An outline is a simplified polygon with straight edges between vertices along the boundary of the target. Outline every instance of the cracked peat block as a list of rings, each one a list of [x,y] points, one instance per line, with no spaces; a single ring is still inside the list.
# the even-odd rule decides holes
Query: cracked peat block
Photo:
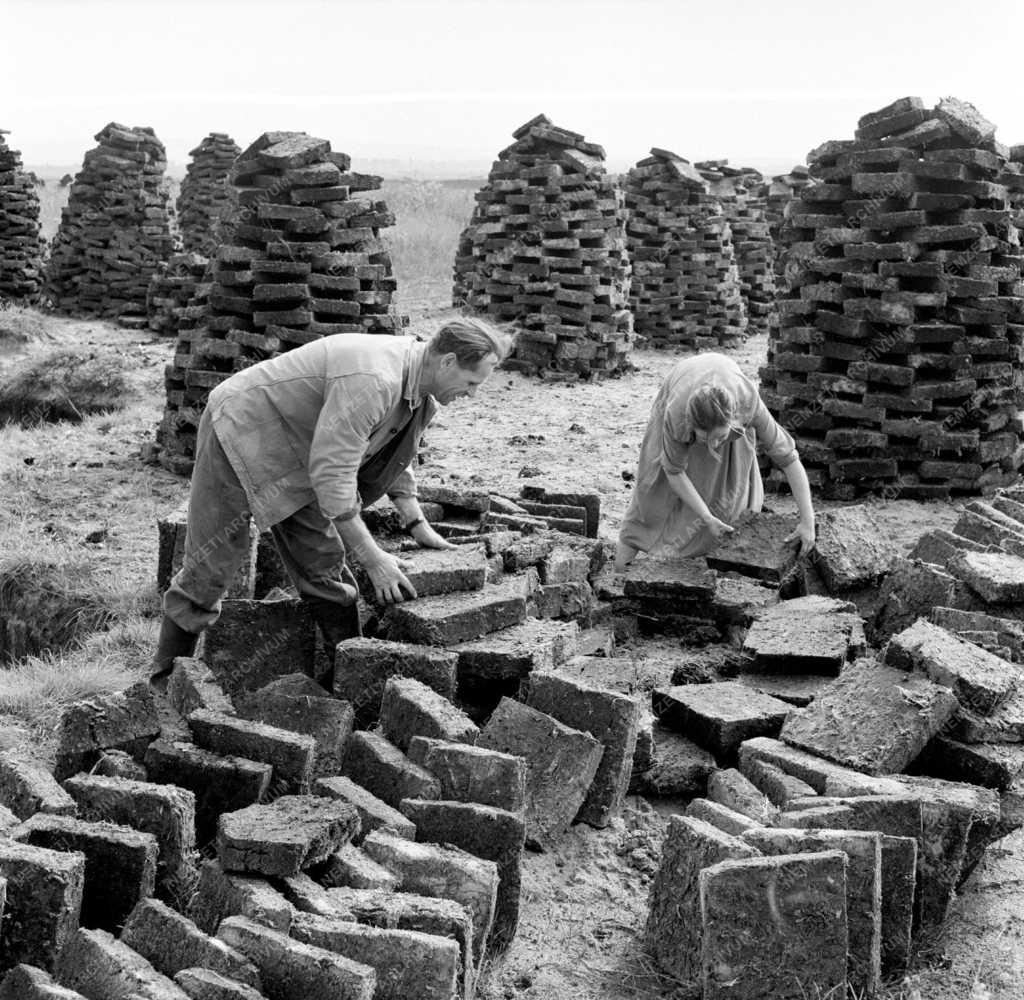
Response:
[[[702,981],[704,1000],[805,1000],[809,997],[842,996],[847,988],[846,856],[838,850],[817,853],[725,860],[704,869],[699,874],[700,912],[703,926]]]
[[[478,737],[478,745],[525,758],[527,770],[526,840],[543,848],[551,847],[565,832],[578,814],[596,774],[604,751],[603,745],[591,735],[564,725],[545,713],[504,697]]]
[[[412,678],[390,677],[385,685],[380,712],[380,727],[382,734],[404,753],[408,751],[411,739],[420,736],[470,744],[475,743],[480,730],[462,710],[427,686]]]
[[[433,775],[413,762],[377,731],[355,731],[348,742],[342,768],[343,774],[396,810],[403,798],[437,799],[440,795],[440,785]]]
[[[525,808],[526,786],[526,764],[522,758],[482,747],[420,736],[416,736],[411,741],[407,752],[410,760],[424,768],[436,777],[441,787],[440,796],[442,800],[476,803],[516,812]]]
[[[733,759],[742,741],[759,736],[777,736],[792,706],[787,703],[760,693],[734,681],[680,685],[656,690],[653,696],[654,711],[662,723],[685,735],[721,758]]]
[[[268,804],[257,804],[221,817],[218,830],[217,846],[219,862],[226,870],[282,876],[293,875],[323,861],[343,844],[349,842],[359,827],[358,813],[354,807],[342,801],[307,795],[285,795]]]
[[[949,720],[959,707],[956,697],[949,689],[935,684],[920,675],[911,674],[861,659],[850,666],[806,708],[793,710],[782,727],[781,739],[790,744],[865,773],[875,775],[902,771],[919,754],[926,744]]]

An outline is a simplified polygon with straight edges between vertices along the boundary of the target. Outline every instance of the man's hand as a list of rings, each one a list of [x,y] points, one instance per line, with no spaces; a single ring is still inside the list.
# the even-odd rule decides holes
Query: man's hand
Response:
[[[784,543],[794,542],[798,542],[799,546],[799,555],[803,556],[810,552],[814,547],[816,543],[816,537],[815,526],[813,522],[806,524],[802,519],[798,524],[797,529],[784,539]]]
[[[732,533],[735,529],[725,522],[715,517],[709,513],[708,515],[702,518],[705,525],[715,538],[719,539],[726,534]]]
[[[375,596],[378,602],[386,604],[400,603],[408,599],[415,599],[417,595],[414,587],[404,573],[412,568],[410,563],[385,552],[381,552],[380,557],[371,563],[364,564],[364,568],[374,588]]]
[[[411,536],[421,548],[448,550],[459,547],[441,537],[430,524],[424,520],[412,530]]]

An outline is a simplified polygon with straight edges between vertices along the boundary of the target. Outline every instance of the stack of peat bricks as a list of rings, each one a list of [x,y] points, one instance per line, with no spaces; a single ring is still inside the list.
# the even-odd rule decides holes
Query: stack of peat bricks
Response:
[[[590,612],[589,581],[601,568],[598,497],[533,488],[516,500],[453,488],[422,486],[422,503],[438,530],[460,543],[455,551],[407,551],[417,599],[375,610],[377,638],[352,637],[318,659],[314,626],[301,600],[279,595],[256,601],[254,575],[241,573],[220,620],[205,635],[199,659],[176,659],[166,698],[155,699],[145,684],[69,706],[58,725],[54,772],[14,754],[0,755],[0,878],[7,897],[0,925],[0,998],[95,997],[115,995],[292,1000],[331,996],[389,1000],[451,1000],[472,997],[476,975],[489,956],[507,947],[516,933],[524,844],[549,849],[576,820],[607,827],[627,794],[640,713],[635,699],[582,683],[564,670]],[[397,515],[386,501],[366,516],[386,546],[400,545],[387,531]],[[174,570],[176,531],[161,532],[161,578]]]
[[[750,333],[767,333],[778,320],[775,310],[774,245],[768,221],[766,187],[762,174],[752,168],[733,168],[725,160],[700,162],[695,166],[710,186],[711,193],[720,200],[724,214],[729,221]]]
[[[768,407],[793,433],[812,482],[833,497],[848,498],[866,491],[890,491],[908,498],[942,498],[954,493],[977,493],[1013,482],[1024,459],[1020,418],[1024,308],[1021,279],[1022,253],[1012,203],[1024,183],[1020,166],[994,138],[995,128],[967,103],[947,98],[928,111],[917,98],[906,98],[860,119],[855,139],[827,142],[808,155],[812,175],[820,180],[789,205],[787,248],[788,293],[778,301],[782,327],[769,343],[768,366],[762,370],[762,391]]]
[[[928,551],[913,559],[898,559],[892,539],[879,536],[868,508],[853,506],[819,515],[819,543],[812,559],[799,564],[782,543],[789,520],[770,514],[751,515],[721,547],[702,559],[678,559],[668,553],[639,560],[616,590],[599,581],[598,594],[651,629],[673,627],[692,639],[699,627],[733,632],[734,646],[699,650],[666,663],[648,659],[628,674],[593,659],[592,677],[602,670],[652,692],[653,764],[635,779],[641,792],[694,795],[684,813],[671,817],[650,899],[643,943],[661,967],[708,1000],[743,997],[873,996],[883,977],[903,975],[916,933],[934,931],[988,845],[1024,823],[1024,763],[1021,650],[1024,559],[1009,550],[1024,542],[1024,520],[986,511],[1011,540],[998,552],[946,532],[921,541]],[[883,590],[882,610],[864,619],[856,608]],[[1024,505],[1006,495],[999,508],[1024,516]],[[978,531],[979,513],[957,529]],[[949,571],[921,559],[946,559]],[[645,724],[638,745],[649,742]]]
[[[484,188],[476,196],[475,223],[461,240],[456,270],[456,297],[469,309],[518,326],[515,353],[508,366],[562,380],[616,372],[626,366],[632,346],[632,319],[627,307],[630,270],[623,229],[624,217],[620,191],[604,169],[605,150],[577,133],[554,126],[546,116],[539,115],[512,133],[516,141],[497,155]]]
[[[214,252],[208,290],[199,284],[208,306],[194,300],[185,310],[186,329],[179,328],[174,360],[166,370],[167,407],[157,433],[158,459],[165,468],[185,475],[191,472],[198,423],[210,390],[238,370],[324,336],[347,333],[396,334],[406,323],[393,309],[394,282],[389,252],[381,240],[380,230],[395,223],[384,202],[360,196],[380,187],[379,177],[352,172],[348,155],[332,152],[329,141],[294,132],[266,132],[238,157],[231,173],[234,216],[223,223],[224,241]]]
[[[165,149],[151,128],[129,128],[112,122],[95,136],[98,146],[86,153],[82,170],[76,175],[51,249],[46,278],[46,293],[58,310],[77,316],[115,318],[123,325],[138,329],[147,326],[146,296],[151,277],[175,248],[169,225],[168,194],[163,182],[166,165]]]
[[[637,334],[656,347],[716,348],[738,344],[746,336],[746,316],[730,227],[718,199],[710,194],[707,182],[688,161],[670,151],[656,148],[627,173],[623,184],[628,217],[626,236],[633,272],[629,298]]]
[[[210,256],[221,242],[220,226],[223,220],[233,213],[229,175],[232,166],[241,150],[231,137],[222,133],[211,133],[190,153],[191,161],[187,166],[176,203],[178,222],[184,250]]]
[[[766,186],[765,196],[766,200],[766,215],[769,225],[769,233],[774,243],[778,244],[789,204],[795,199],[799,199],[803,190],[814,182],[806,165],[798,164],[787,174],[774,175]]]
[[[484,203],[478,200],[468,224],[460,234],[457,246],[453,275],[452,303],[454,308],[470,311],[486,311],[487,300],[483,291],[479,290],[474,278],[476,267],[474,252],[474,233],[477,227],[483,220]]]
[[[160,264],[150,281],[147,293],[147,312],[149,329],[164,336],[177,336],[183,322],[188,329],[194,327],[194,318],[202,315],[203,295],[208,296],[208,287],[202,288],[209,265],[208,259],[197,252],[175,253],[167,262]]]
[[[40,208],[39,199],[31,176],[23,171],[21,153],[8,147],[4,138],[8,131],[0,129],[0,299],[24,301],[34,298],[40,289],[42,260],[44,247],[40,234],[39,217]]]

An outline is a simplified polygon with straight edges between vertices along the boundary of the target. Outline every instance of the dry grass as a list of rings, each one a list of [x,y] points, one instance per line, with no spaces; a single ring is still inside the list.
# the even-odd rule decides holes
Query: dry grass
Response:
[[[33,342],[39,342],[52,339],[47,318],[36,310],[16,305],[5,300],[0,300],[0,350],[16,349]]]

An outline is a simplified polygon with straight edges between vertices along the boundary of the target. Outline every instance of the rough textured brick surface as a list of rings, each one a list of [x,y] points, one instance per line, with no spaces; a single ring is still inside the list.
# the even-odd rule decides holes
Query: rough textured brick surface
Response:
[[[758,671],[791,674],[804,672],[837,675],[849,658],[863,652],[865,643],[862,619],[856,612],[839,610],[844,605],[828,598],[805,597],[780,602],[759,615],[749,630],[743,644],[744,652],[753,658],[753,668]]]
[[[1024,746],[1017,744],[967,744],[942,736],[936,736],[926,747],[915,763],[914,768],[916,772],[958,782],[964,782],[1002,791],[1006,790],[1016,783],[1024,771]]]
[[[273,783],[294,794],[308,793],[313,773],[316,745],[312,737],[261,723],[200,709],[188,715],[188,724],[197,745],[214,753],[237,756],[270,764],[273,768]]]
[[[819,513],[817,517],[817,539],[813,558],[815,565],[831,592],[846,590],[870,585],[890,570],[895,558],[896,548],[892,540],[881,531],[877,520],[863,504]]]
[[[25,754],[9,749],[0,755],[0,803],[23,821],[38,812],[67,815],[74,815],[76,808],[74,801],[61,787],[52,774],[37,761],[32,760]]]
[[[935,682],[952,689],[962,707],[983,715],[990,714],[1009,697],[1022,677],[1019,668],[972,643],[964,641],[945,629],[922,618],[890,639],[886,652],[886,662],[905,670],[919,669]]]
[[[830,677],[813,674],[795,674],[742,673],[736,678],[737,682],[754,690],[786,702],[796,707],[805,707],[813,701],[816,696],[831,681]]]
[[[298,670],[312,675],[315,663],[316,630],[313,618],[306,603],[296,598],[277,601],[225,600],[218,621],[205,631],[201,655],[225,690],[231,696],[240,691],[258,689],[281,675]]]
[[[411,564],[411,569],[405,574],[414,587],[418,596],[423,597],[483,589],[487,573],[487,556],[483,546],[463,545],[454,550],[435,550],[417,549],[404,553],[402,558]]]
[[[191,1000],[265,1000],[264,995],[253,988],[228,977],[204,968],[191,968],[182,970],[173,977],[176,984],[180,986]]]
[[[185,968],[200,967],[228,976],[242,983],[258,989],[260,985],[258,970],[250,961],[220,940],[209,936],[199,929],[191,920],[157,900],[149,899],[138,903],[119,936],[123,942],[150,962],[157,971],[171,978]]]
[[[454,940],[407,930],[377,928],[335,918],[328,918],[307,914],[299,914],[293,924],[292,936],[297,940],[344,956],[374,969],[377,975],[375,1000],[451,1000],[457,989],[461,962],[459,944]]]
[[[174,660],[174,666],[168,682],[167,697],[172,707],[184,717],[200,707],[214,711],[231,713],[234,709],[232,702],[207,664],[200,659],[179,657]]]
[[[686,797],[705,794],[709,777],[717,768],[716,760],[710,752],[689,739],[659,724],[654,724],[650,731],[652,746],[650,764],[643,771],[639,783],[639,790],[647,795],[671,797],[675,796]]]
[[[81,818],[89,820],[104,820],[132,827],[155,837],[158,845],[157,884],[158,890],[173,900],[189,883],[193,873],[193,854],[195,850],[195,798],[191,792],[175,786],[88,775],[79,775],[64,782],[64,787],[77,802]]]
[[[739,839],[700,819],[675,815],[671,817],[662,850],[660,867],[650,889],[649,913],[643,935],[645,946],[663,970],[687,984],[699,984],[701,972],[701,949],[702,931],[698,885],[700,870],[725,860],[758,857],[759,851]]]
[[[415,827],[402,813],[358,784],[350,778],[343,776],[335,776],[318,779],[314,787],[315,794],[347,802],[355,808],[360,818],[360,828],[353,837],[353,842],[357,844],[372,831],[381,827],[389,827],[394,834],[409,839],[415,839]]]
[[[473,917],[474,954],[482,955],[491,931],[495,911],[499,878],[495,862],[480,859],[466,853],[429,844],[413,843],[378,830],[365,839],[363,848],[372,858],[399,876],[401,890],[427,896],[453,900],[466,908]]]
[[[577,819],[598,827],[605,827],[620,810],[628,788],[636,745],[640,714],[640,703],[638,699],[609,689],[581,682],[563,674],[551,672],[533,672],[526,685],[526,704],[549,715],[565,725],[582,732],[590,733],[604,745],[604,752]]]
[[[963,704],[949,724],[948,733],[951,738],[968,743],[1024,743],[1024,684],[1019,684],[1008,698],[989,715],[981,715]]]
[[[738,770],[732,768],[715,771],[709,778],[707,796],[711,801],[716,802],[761,824],[770,823],[778,811],[763,793]]]
[[[395,675],[417,679],[444,697],[454,698],[456,691],[456,656],[454,652],[421,645],[362,638],[348,639],[338,645],[335,658],[334,695],[351,703],[355,709],[357,725],[363,728],[376,724],[385,683],[388,678]]]
[[[275,884],[295,910],[294,918],[299,913],[311,913],[327,916],[336,916],[336,909],[325,886],[314,880],[310,874],[303,872],[297,874],[283,877],[275,880]],[[311,871],[320,869],[322,865],[316,865]]]
[[[291,875],[321,862],[350,839],[360,824],[357,810],[347,803],[318,796],[283,796],[266,805],[253,805],[237,812],[223,815],[219,824],[217,845],[219,862],[227,870],[282,876]]]
[[[418,800],[405,800],[401,807],[416,825],[418,842],[450,845],[497,864],[499,880],[491,939],[491,951],[501,951],[510,944],[518,927],[520,901],[522,856],[525,840],[525,824],[521,815],[483,805],[447,801],[433,802]]]
[[[81,925],[117,932],[140,899],[151,896],[154,890],[158,849],[157,841],[152,835],[111,823],[94,823],[63,816],[36,814],[13,834],[22,843],[57,851],[81,852],[86,860],[81,917]]]
[[[655,713],[663,724],[677,730],[724,759],[732,759],[742,741],[759,736],[776,736],[792,706],[733,681],[679,685],[655,691],[652,702]]]
[[[478,745],[525,758],[527,771],[526,833],[528,841],[541,847],[550,847],[567,830],[583,804],[604,752],[604,746],[591,736],[562,724],[544,713],[505,697],[480,733]]]
[[[215,837],[217,820],[222,813],[235,811],[262,800],[270,789],[273,771],[272,765],[239,757],[216,754],[189,743],[156,740],[147,748],[145,760],[149,779],[152,783],[175,785],[195,794],[195,818],[197,843],[206,844]]]
[[[448,646],[474,639],[489,633],[518,624],[525,620],[527,599],[533,588],[525,575],[494,585],[489,585],[480,591],[423,598],[392,606],[384,617],[389,638],[438,646]]]
[[[391,872],[375,862],[359,848],[350,843],[333,852],[322,864],[314,867],[311,871],[317,882],[327,888],[344,888],[392,890],[397,888],[398,880]]]
[[[209,934],[215,933],[222,919],[228,916],[241,915],[285,933],[289,930],[294,910],[290,902],[265,879],[225,871],[217,861],[206,861],[201,864],[198,887],[190,903],[187,914],[201,930]]]
[[[880,596],[880,610],[874,625],[874,640],[880,643],[913,624],[918,618],[927,617],[934,606],[954,606],[957,602],[958,583],[955,577],[939,567],[926,562],[901,558],[897,560],[892,571],[882,584]]]
[[[77,927],[82,903],[85,869],[85,856],[35,847],[0,838],[0,875],[6,882],[6,900],[3,918],[0,922],[0,972],[19,962],[25,962],[52,973],[58,957]]]
[[[847,986],[846,860],[838,850],[819,853],[722,861],[702,871],[699,878],[701,918],[703,922],[702,981],[704,1000],[804,1000],[809,997],[842,996]]]
[[[88,997],[141,998],[145,1000],[188,1000],[187,995],[171,980],[155,970],[149,962],[125,944],[103,930],[80,928],[71,938],[59,961],[57,976],[61,983],[79,991]]]
[[[402,752],[379,733],[358,731],[349,738],[342,769],[344,775],[393,808],[397,808],[403,798],[418,798],[435,799],[440,796],[440,784],[429,772],[409,760]]]
[[[380,729],[384,736],[404,753],[414,737],[420,736],[470,744],[474,743],[480,730],[466,714],[449,700],[413,678],[391,677],[385,684],[380,713]]]
[[[781,730],[781,738],[786,742],[855,769],[874,775],[902,771],[920,752],[928,741],[943,727],[959,706],[953,693],[918,675],[913,675],[868,661],[858,661],[845,671],[806,708],[792,712]]]
[[[758,759],[748,757],[741,766],[740,771],[778,808],[787,808],[789,802],[795,799],[816,794],[812,787],[798,778],[788,774],[777,766]]]
[[[818,852],[839,851],[847,856],[846,878],[848,941],[847,975],[851,986],[871,996],[877,990],[880,981],[882,856],[881,835],[876,832],[841,830],[811,830],[761,829],[745,832],[743,839],[766,855],[788,855]]]
[[[417,736],[411,740],[408,750],[409,758],[433,774],[441,785],[440,799],[476,803],[516,812],[525,808],[526,782],[526,764],[522,758],[477,746]]]
[[[29,965],[17,965],[10,970],[0,983],[0,1000],[86,1000],[81,993],[56,984],[47,972]]]
[[[715,593],[715,574],[709,570],[702,560],[663,556],[665,557],[637,559],[626,572],[623,588],[624,596],[641,599],[656,598],[668,598],[709,604]]]
[[[245,955],[257,966],[268,1000],[289,1000],[299,996],[306,1000],[373,1000],[377,977],[373,969],[332,952],[295,940],[279,932],[255,923],[244,917],[229,917],[220,926],[217,936]]]
[[[795,530],[792,517],[763,512],[747,512],[733,524],[734,531],[720,539],[718,544],[706,557],[707,565],[713,569],[736,572],[772,583],[779,583],[797,563],[798,551],[796,544],[783,541]]]
[[[600,495],[596,493],[583,493],[576,491],[559,490],[537,485],[524,485],[521,490],[521,496],[525,500],[537,503],[570,505],[584,508],[587,512],[586,533],[589,538],[597,538],[600,518]]]
[[[703,821],[730,835],[738,837],[747,830],[763,826],[760,822],[756,821],[721,804],[705,798],[696,798],[686,807],[685,816],[690,818]]]

